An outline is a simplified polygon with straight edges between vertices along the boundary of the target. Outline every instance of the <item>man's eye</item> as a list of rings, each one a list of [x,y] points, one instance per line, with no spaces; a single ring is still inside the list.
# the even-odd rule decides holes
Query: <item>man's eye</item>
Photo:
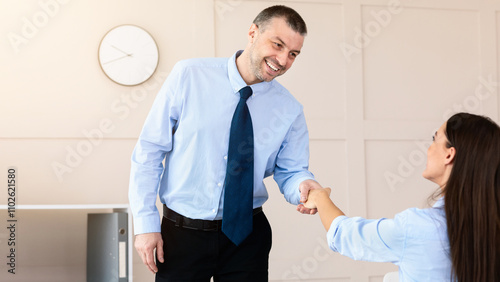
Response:
[[[432,141],[435,141],[435,136],[433,134],[432,139]]]

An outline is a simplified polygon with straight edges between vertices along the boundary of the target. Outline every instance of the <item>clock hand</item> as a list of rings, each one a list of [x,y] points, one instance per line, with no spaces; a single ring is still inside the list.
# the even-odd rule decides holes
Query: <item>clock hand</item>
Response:
[[[115,61],[128,57],[132,57],[132,54],[129,55],[128,53],[127,55],[120,57],[117,58],[107,62],[103,63],[104,64],[108,64]]]
[[[129,54],[127,53],[118,48],[113,45],[110,46],[121,52],[127,55],[127,56],[131,56],[132,54],[133,53]]]

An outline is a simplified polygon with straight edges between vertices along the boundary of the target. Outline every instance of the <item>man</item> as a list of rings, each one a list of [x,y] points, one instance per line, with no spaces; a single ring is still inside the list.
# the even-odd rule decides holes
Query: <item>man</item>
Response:
[[[309,190],[320,187],[308,169],[308,133],[302,107],[284,87],[273,79],[289,70],[300,51],[307,31],[303,19],[293,9],[283,6],[272,6],[262,11],[255,19],[248,32],[248,43],[244,51],[238,51],[230,58],[209,58],[185,60],[176,64],[156,98],[132,156],[129,198],[134,218],[135,246],[146,266],[156,274],[156,281],[209,281],[212,276],[215,281],[267,281],[269,252],[271,247],[271,229],[261,207],[268,197],[263,179],[274,174],[274,178],[288,202],[297,205],[298,212],[314,214],[317,210],[305,208],[300,202],[305,202]],[[164,207],[162,224],[155,203],[158,194]]]

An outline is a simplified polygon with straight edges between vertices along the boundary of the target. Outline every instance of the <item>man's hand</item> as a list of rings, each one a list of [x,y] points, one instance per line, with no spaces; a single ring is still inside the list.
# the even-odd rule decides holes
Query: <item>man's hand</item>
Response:
[[[156,248],[157,256],[158,260],[162,263],[164,262],[163,241],[161,235],[158,231],[154,233],[148,233],[140,234],[135,236],[135,241],[134,245],[141,258],[143,262],[148,268],[152,273],[157,273],[158,269],[155,263],[154,256],[154,251]]]
[[[304,203],[304,207],[311,209],[316,208],[317,208],[317,200],[322,197],[327,198],[329,198],[331,193],[331,188],[321,188],[317,189],[311,190],[308,196],[308,199],[306,203]]]
[[[317,182],[313,180],[309,179],[300,183],[299,187],[300,193],[301,191],[300,199],[301,197],[300,202],[303,203],[307,202],[308,195],[310,190],[319,188],[323,187]],[[303,205],[304,204],[299,204],[297,207],[297,211],[298,211],[303,214],[310,214],[312,215],[317,213],[317,209],[315,208],[308,208]]]

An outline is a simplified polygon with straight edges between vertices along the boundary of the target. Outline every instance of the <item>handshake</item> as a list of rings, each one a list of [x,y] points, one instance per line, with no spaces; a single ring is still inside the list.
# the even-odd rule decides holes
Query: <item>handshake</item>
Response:
[[[308,181],[307,180],[302,183],[305,189],[301,189],[304,193],[301,197],[301,204],[297,208],[298,211],[302,213],[314,214],[318,212],[323,225],[327,231],[335,218],[339,216],[345,215],[332,201],[330,198],[331,190],[330,188],[325,188],[321,187],[318,183],[312,180]]]
[[[300,200],[301,203],[297,206],[297,211],[303,214],[315,214],[318,212],[319,204],[322,200],[330,200],[329,195],[330,197],[331,189],[329,188],[324,188],[316,181],[311,179],[307,179],[300,183],[299,188],[300,193],[301,191]]]
[[[321,202],[322,200],[329,199],[331,192],[331,188],[317,188],[309,190],[307,201],[303,203],[303,207],[310,209],[317,209],[318,207],[318,202]]]

